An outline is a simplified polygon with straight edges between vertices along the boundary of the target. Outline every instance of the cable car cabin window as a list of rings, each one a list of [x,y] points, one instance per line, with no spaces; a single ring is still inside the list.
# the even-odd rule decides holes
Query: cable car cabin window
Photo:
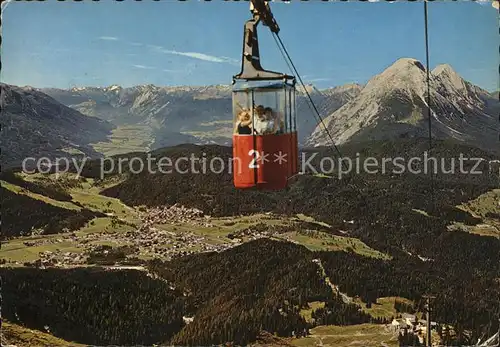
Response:
[[[234,128],[233,133],[237,135],[252,135],[252,96],[250,91],[242,91],[238,92],[233,92],[233,118]]]
[[[262,91],[253,91],[254,97],[253,127],[255,135],[277,135],[285,133],[285,125],[284,114],[285,110],[284,105],[284,95],[283,91],[269,90],[271,91]]]
[[[284,89],[277,92],[276,93],[276,98],[277,106],[276,104],[277,113],[276,118],[278,122],[277,134],[283,134],[288,132],[288,128],[286,122],[287,118],[286,95],[286,90]]]
[[[233,113],[234,127],[233,134],[238,135],[280,135],[292,132],[294,128],[291,111],[291,103],[294,99],[290,97],[293,88],[285,84],[279,84],[276,86],[258,86],[252,87],[246,86],[247,82],[244,87],[239,86],[233,89]]]

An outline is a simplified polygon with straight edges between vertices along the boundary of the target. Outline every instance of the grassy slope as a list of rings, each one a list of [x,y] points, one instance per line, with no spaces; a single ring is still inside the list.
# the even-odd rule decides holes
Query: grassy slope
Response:
[[[305,338],[293,339],[291,341],[293,345],[302,347],[309,346],[315,346],[350,347],[356,347],[387,346],[394,347],[398,346],[397,335],[393,332],[385,329],[385,325],[365,324],[360,325],[344,326],[319,326],[310,330],[311,335]]]
[[[320,308],[324,308],[325,306],[325,302],[317,301],[313,301],[315,302],[309,302],[308,304],[308,308],[301,309],[300,313],[303,318],[309,323],[311,323],[315,320],[312,317],[312,312]]]
[[[60,201],[52,199],[46,196],[40,194],[34,193],[26,189],[10,183],[0,180],[1,186],[9,190],[14,193],[24,195],[36,200],[39,200],[51,205],[62,208],[67,209],[79,211],[82,208],[70,202]]]
[[[78,204],[93,211],[97,211],[107,213],[110,217],[102,217],[96,218],[89,222],[86,226],[75,232],[75,234],[79,235],[87,233],[105,233],[115,231],[125,231],[130,230],[130,227],[122,225],[113,225],[111,216],[116,216],[120,219],[134,223],[138,221],[136,211],[122,204],[119,200],[99,195],[99,191],[104,188],[96,187],[91,179],[80,188],[72,188],[68,190],[73,199],[73,202],[59,201],[55,200],[42,195],[33,193],[21,187],[2,181],[2,186],[15,193],[25,195],[29,197],[61,208],[78,211],[82,209]],[[48,235],[39,235],[16,238],[3,243],[0,252],[0,259],[4,259],[13,263],[17,262],[22,263],[39,259],[39,252],[60,250],[63,252],[70,252],[79,253],[83,251],[77,244],[67,239],[72,233],[64,233]],[[53,176],[38,175],[20,175],[25,180],[35,182],[48,182],[57,179]],[[51,243],[35,246],[27,246],[25,242],[40,240],[54,240],[63,239],[63,242]],[[95,242],[98,244],[107,244],[104,242]]]
[[[458,206],[458,208],[470,213],[475,217],[483,218],[483,223],[473,226],[466,226],[461,223],[456,223],[454,226],[466,231],[485,236],[493,236],[500,237],[500,218],[493,217],[491,213],[500,216],[500,189],[496,189],[486,193],[473,200]]]
[[[398,314],[394,308],[394,304],[395,300],[408,304],[412,304],[412,301],[404,298],[398,297],[386,297],[382,298],[378,298],[376,303],[373,303],[370,308],[367,308],[365,303],[364,303],[358,299],[354,302],[361,306],[362,310],[370,315],[375,318],[385,318],[389,319],[392,317],[396,317]]]
[[[19,325],[3,321],[2,324],[2,346],[12,345],[26,347],[75,347],[86,346],[81,344],[66,341],[55,337],[47,333],[26,328]]]
[[[2,244],[0,252],[0,259],[5,259],[11,266],[16,263],[22,264],[25,262],[31,262],[39,259],[39,253],[46,251],[54,252],[58,250],[62,252],[83,253],[83,248],[77,243],[68,238],[73,234],[79,236],[85,234],[98,233],[102,235],[116,231],[125,232],[132,229],[131,227],[122,225],[113,225],[112,219],[108,217],[103,218],[96,218],[78,231],[70,233],[64,233],[49,235],[23,237],[10,240]],[[53,241],[40,245],[32,246],[25,244],[25,242],[36,241],[38,240]],[[92,241],[91,244],[118,246],[118,245],[103,240],[101,241]]]
[[[323,232],[315,232],[311,235],[306,235],[302,233],[294,232],[289,232],[284,235],[313,251],[335,251],[346,250],[369,257],[386,259],[390,259],[391,257],[372,248],[371,248],[361,241],[359,239],[347,237],[333,235]]]

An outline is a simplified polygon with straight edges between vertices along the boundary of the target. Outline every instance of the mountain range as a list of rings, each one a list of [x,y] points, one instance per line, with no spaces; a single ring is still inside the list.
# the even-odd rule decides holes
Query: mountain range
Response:
[[[62,103],[88,115],[96,116],[110,121],[117,125],[136,124],[146,125],[154,139],[153,148],[176,144],[180,142],[230,144],[231,128],[231,86],[219,85],[200,87],[161,87],[147,85],[128,88],[113,86],[103,88],[43,89],[43,91]],[[313,84],[305,86],[335,142],[339,144],[351,141],[357,142],[390,139],[401,137],[428,137],[429,126],[427,106],[427,72],[422,63],[413,58],[401,58],[372,78],[365,85],[349,84],[319,91]],[[430,101],[432,134],[433,138],[451,138],[461,142],[488,150],[497,151],[500,126],[498,119],[500,104],[497,92],[491,93],[465,80],[449,65],[439,65],[430,72]],[[332,144],[326,132],[315,116],[302,87],[298,85],[297,92],[299,142],[306,146],[319,146]]]
[[[231,85],[161,87],[149,84],[125,88],[117,85],[105,87],[81,87],[69,89],[19,87],[2,84],[2,155],[3,164],[17,163],[25,155],[38,156],[48,153],[55,155],[75,153],[97,156],[139,151],[147,151],[183,143],[231,145],[232,125]],[[300,145],[309,147],[331,145],[330,134],[336,144],[428,136],[429,124],[427,113],[427,71],[419,61],[409,58],[401,58],[363,85],[349,84],[323,90],[309,84],[305,87],[324,121],[327,131],[319,124],[302,86],[297,88],[297,123]],[[492,152],[500,151],[498,144],[500,103],[497,92],[491,93],[465,80],[448,65],[440,65],[430,72],[430,100],[432,136],[439,139],[451,139]]]
[[[231,86],[219,85],[196,87],[187,86],[165,87],[150,85],[144,85],[126,88],[115,85],[103,88],[89,87],[73,88],[68,90],[48,88],[40,90],[64,104],[85,114],[107,120],[119,126],[140,126],[153,140],[150,149],[182,143],[196,143],[205,144],[210,143],[230,145],[232,133],[232,101]],[[312,85],[305,86],[322,116],[327,116],[358,95],[362,87],[356,83],[320,91]],[[311,108],[302,89],[298,88],[297,96],[298,128],[301,135],[300,140],[303,144],[316,126]]]

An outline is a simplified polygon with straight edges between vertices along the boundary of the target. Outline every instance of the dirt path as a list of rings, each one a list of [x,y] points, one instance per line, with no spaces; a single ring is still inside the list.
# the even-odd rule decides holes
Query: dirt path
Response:
[[[313,259],[313,262],[317,264],[320,269],[320,270],[325,281],[336,295],[340,295],[345,303],[351,303],[353,302],[352,298],[351,298],[344,293],[340,292],[339,287],[331,282],[328,276],[327,275],[323,265],[320,259]]]

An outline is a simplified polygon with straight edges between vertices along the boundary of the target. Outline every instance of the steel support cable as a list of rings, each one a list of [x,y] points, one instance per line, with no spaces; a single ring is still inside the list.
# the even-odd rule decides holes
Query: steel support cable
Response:
[[[283,57],[292,75],[294,74],[294,71],[291,66],[284,52],[275,35],[273,35],[273,37],[279,50]],[[306,104],[313,115],[318,125],[319,121],[308,99],[306,97],[305,102]],[[300,100],[298,104],[297,105],[296,110],[303,104],[303,100]]]
[[[279,35],[279,34],[274,33],[282,48],[284,53],[286,56],[292,67],[294,72],[303,88],[310,103],[314,109],[316,115],[324,129],[332,144],[332,146],[340,157],[342,158],[342,155],[335,142],[329,130],[325,124],[311,97],[304,84],[301,77],[296,68],[288,52]]]
[[[427,0],[424,0],[424,19],[425,41],[426,65],[427,98],[426,99],[427,106],[428,128],[428,142],[429,148],[428,147],[429,154],[432,150],[432,121],[431,98],[431,89],[430,82],[431,84],[430,69],[429,46],[428,19],[428,9]],[[430,172],[431,196],[431,200],[433,211],[435,208],[435,192],[434,175],[432,171]]]
[[[294,74],[294,71],[291,66],[290,63],[287,58],[275,35],[272,35],[278,48],[284,59],[292,75]],[[307,99],[306,98],[306,103],[314,117],[317,119],[312,108]],[[301,99],[297,105],[296,109],[297,109],[304,103],[300,102],[302,101]]]
[[[321,116],[303,82],[283,42],[278,34],[274,33],[277,39],[278,46],[283,55],[285,59],[290,69],[290,65],[292,70],[297,77],[304,90],[311,105],[314,110],[313,114],[318,121],[319,119],[318,125],[322,125],[327,135],[331,142],[330,148],[337,152],[341,161],[342,168],[345,169],[345,164],[342,160],[343,156],[335,142],[329,130],[323,120]],[[366,197],[360,190],[356,185],[351,184],[358,193],[362,196],[366,205],[367,202]],[[354,178],[351,174],[348,178]],[[350,184],[349,179],[347,184]],[[290,63],[289,65],[288,60]]]
[[[428,134],[429,146],[429,150],[433,149],[432,148],[432,123],[431,106],[430,101],[431,103],[430,84],[430,71],[429,46],[428,23],[428,15],[427,0],[424,0],[424,17],[425,37],[425,41],[426,63],[426,70],[427,92],[427,101],[428,124],[429,130]]]

